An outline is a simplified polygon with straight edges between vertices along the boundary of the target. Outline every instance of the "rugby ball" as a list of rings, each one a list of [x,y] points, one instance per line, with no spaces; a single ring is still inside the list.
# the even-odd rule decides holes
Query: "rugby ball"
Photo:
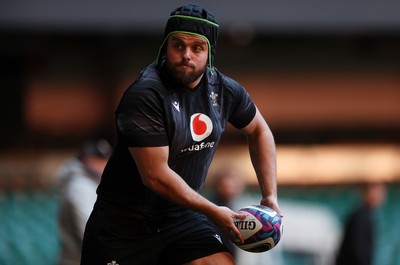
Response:
[[[262,205],[250,205],[239,210],[238,212],[247,216],[244,220],[235,219],[234,222],[236,226],[242,234],[244,240],[244,244],[235,243],[240,249],[250,252],[265,252],[275,247],[280,241],[283,231],[282,220],[277,212],[270,208]]]

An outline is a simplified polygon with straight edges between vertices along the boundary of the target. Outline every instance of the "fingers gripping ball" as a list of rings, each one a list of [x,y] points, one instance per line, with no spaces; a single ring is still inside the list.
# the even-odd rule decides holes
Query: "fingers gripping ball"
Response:
[[[234,223],[241,233],[244,239],[244,244],[236,243],[237,246],[243,250],[250,252],[265,252],[275,247],[280,241],[283,231],[282,220],[277,212],[268,207],[260,205],[252,205],[240,209],[239,213],[247,215],[244,220],[235,219]]]

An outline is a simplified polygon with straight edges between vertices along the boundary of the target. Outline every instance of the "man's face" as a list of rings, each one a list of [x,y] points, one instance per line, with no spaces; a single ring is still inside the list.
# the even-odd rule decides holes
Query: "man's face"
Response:
[[[194,88],[200,81],[202,76],[205,71],[208,58],[208,44],[206,39],[195,35],[180,33],[172,34],[168,39],[166,53],[166,66],[169,74],[178,82],[185,85],[190,88]]]

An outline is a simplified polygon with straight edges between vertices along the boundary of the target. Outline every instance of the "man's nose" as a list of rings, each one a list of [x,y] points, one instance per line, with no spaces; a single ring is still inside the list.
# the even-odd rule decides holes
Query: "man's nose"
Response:
[[[189,60],[191,59],[191,52],[190,48],[186,48],[183,52],[183,55],[184,59]]]

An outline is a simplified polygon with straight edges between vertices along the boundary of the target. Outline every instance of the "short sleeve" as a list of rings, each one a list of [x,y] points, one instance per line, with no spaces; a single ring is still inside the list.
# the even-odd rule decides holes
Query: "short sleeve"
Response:
[[[256,107],[244,87],[234,80],[230,79],[228,83],[232,90],[233,96],[233,102],[229,119],[229,122],[235,127],[240,129],[246,127],[253,119],[256,113]]]
[[[158,94],[156,89],[152,89],[152,85],[142,85],[134,84],[127,89],[123,96],[116,112],[116,118],[118,133],[118,137],[127,145],[131,147],[158,146],[163,146],[168,145],[168,139],[165,126],[162,99],[161,95]]]

